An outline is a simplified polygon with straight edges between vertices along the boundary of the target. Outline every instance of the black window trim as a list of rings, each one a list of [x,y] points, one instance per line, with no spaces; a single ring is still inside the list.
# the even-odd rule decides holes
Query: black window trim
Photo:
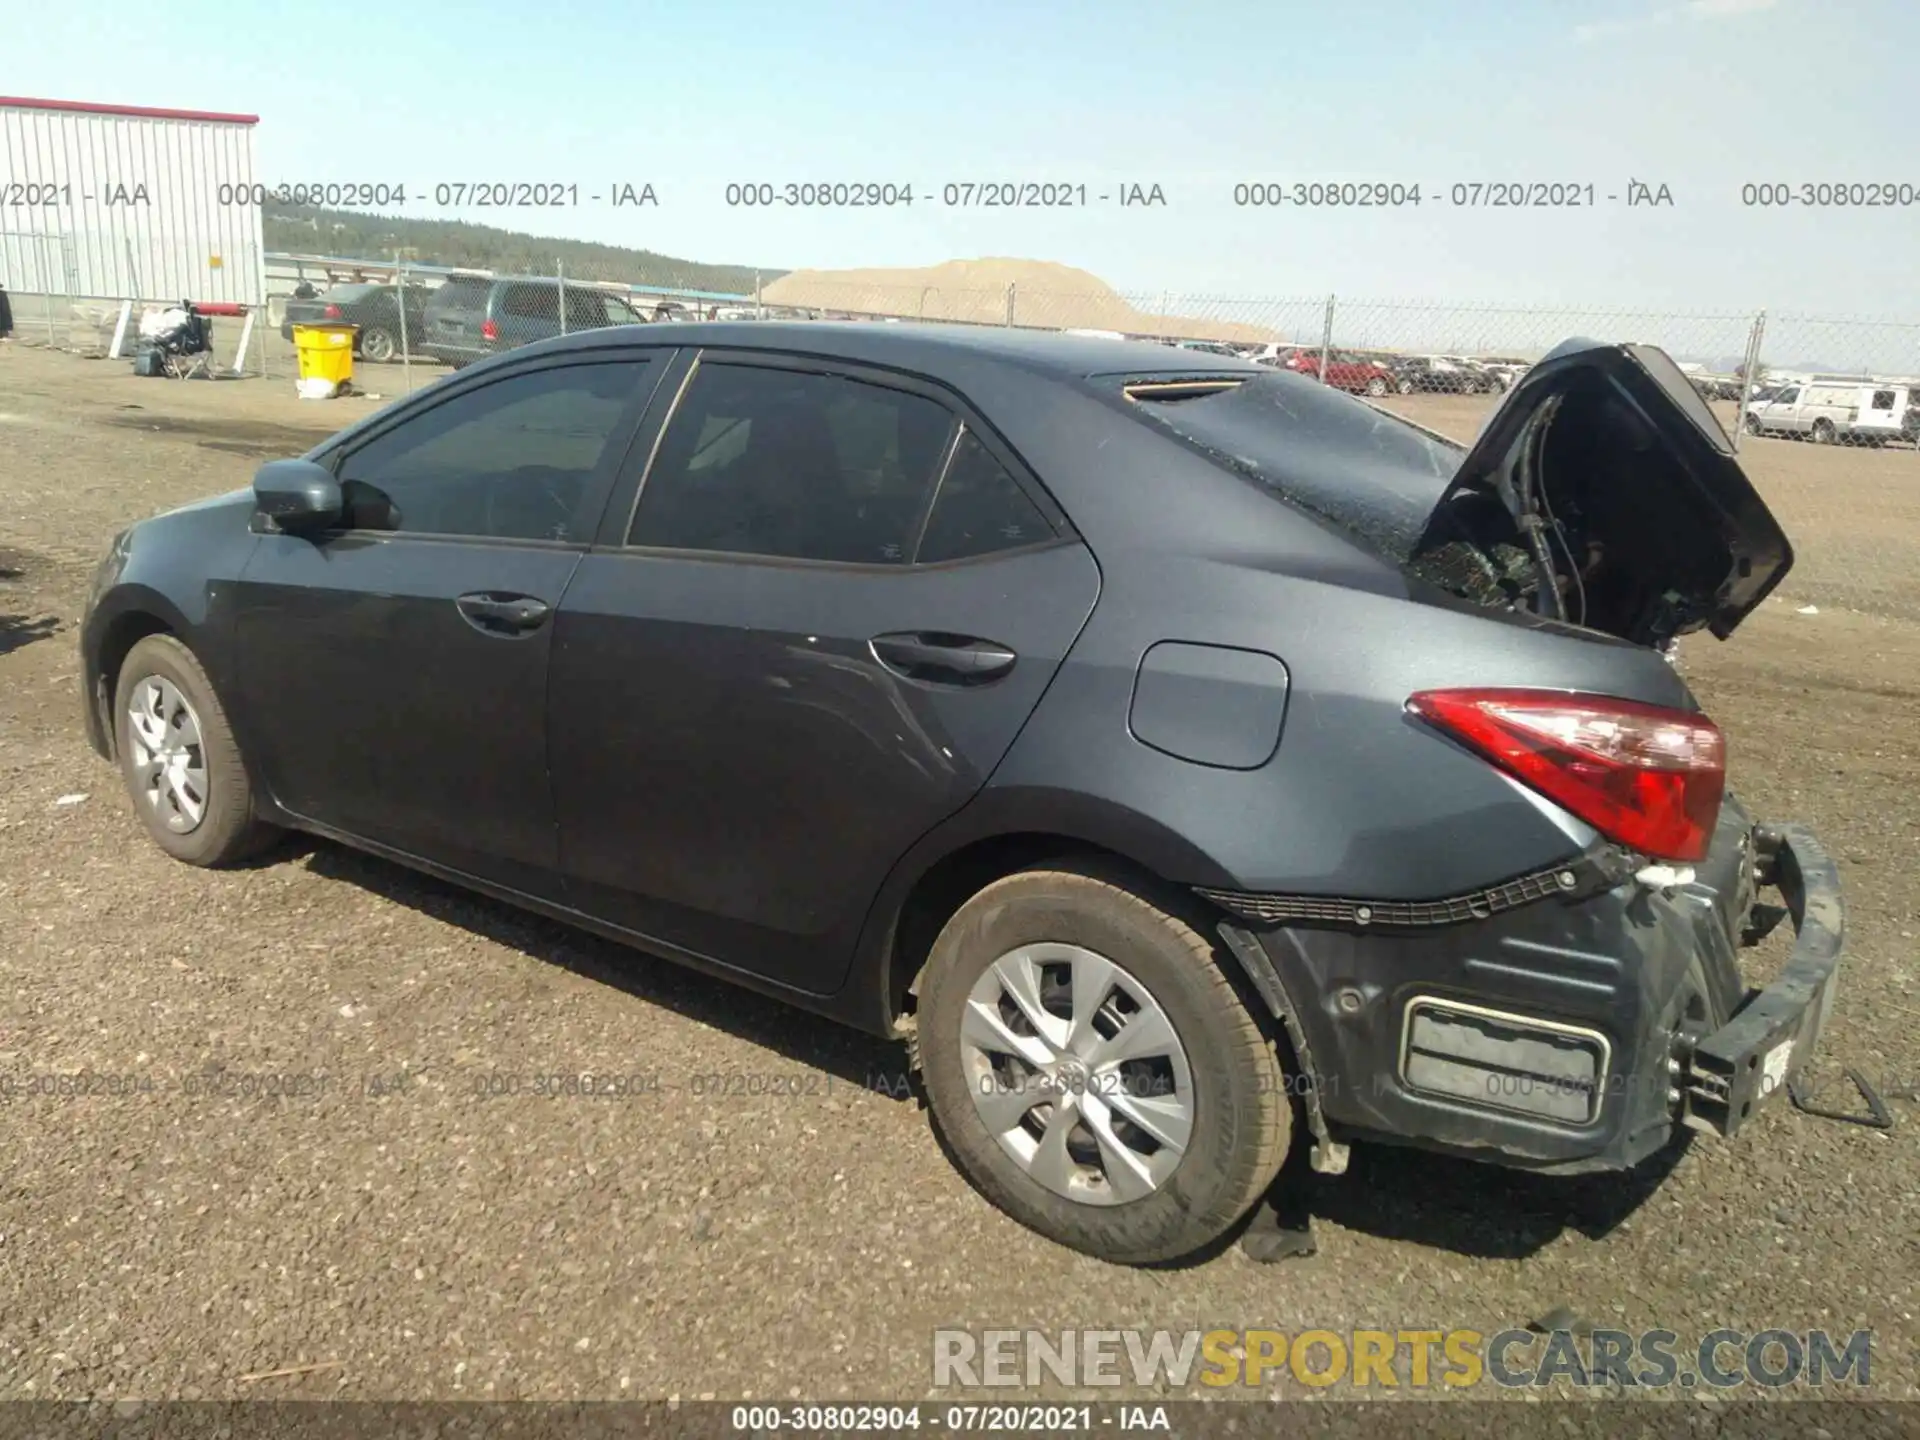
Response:
[[[333,541],[350,537],[385,542],[402,541],[585,552],[591,549],[638,427],[643,423],[674,356],[674,347],[630,345],[599,346],[517,358],[501,367],[472,377],[442,393],[420,392],[418,402],[403,404],[372,428],[347,432],[310,457],[338,478],[347,458],[412,421],[458,399],[495,384],[544,371],[607,364],[645,364],[649,369],[608,439],[592,480],[599,499],[591,523],[582,527],[584,539],[572,540],[467,535],[455,532],[377,530],[341,525],[314,532],[316,540]]]
[[[692,353],[657,424],[643,427],[635,442],[645,437],[644,455],[616,538],[592,545],[593,552],[648,558],[679,557],[703,561],[887,575],[903,575],[984,563],[1061,545],[1082,543],[1060,506],[1019,457],[963,396],[932,377],[840,358],[803,352],[730,346],[701,348]],[[912,536],[912,548],[902,562],[840,561],[663,546],[638,546],[627,543],[663,441],[696,377],[705,363],[798,371],[848,380],[920,396],[944,407],[954,422]],[[1055,533],[1033,544],[925,564],[917,559],[928,521],[964,437],[969,432],[1007,472]],[[624,470],[630,466],[637,443],[630,450]]]

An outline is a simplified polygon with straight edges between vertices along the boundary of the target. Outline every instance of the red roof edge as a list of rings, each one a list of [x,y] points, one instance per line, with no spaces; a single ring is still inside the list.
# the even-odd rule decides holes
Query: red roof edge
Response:
[[[74,113],[228,123],[252,125],[259,123],[258,115],[181,109],[102,104],[20,97],[0,96],[0,108],[21,108]]]

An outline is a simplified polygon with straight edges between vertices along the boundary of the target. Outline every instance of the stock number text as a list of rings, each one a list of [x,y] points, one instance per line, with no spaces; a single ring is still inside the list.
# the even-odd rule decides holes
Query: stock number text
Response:
[[[216,189],[216,203],[223,205],[260,205],[272,203],[326,207],[387,207],[407,204],[405,184],[361,182],[329,182],[308,184],[221,183]]]
[[[1242,208],[1270,208],[1296,206],[1312,208],[1333,207],[1386,207],[1419,206],[1422,202],[1421,185],[1378,182],[1242,182],[1233,187],[1233,203]]]
[[[1905,208],[1920,203],[1920,187],[1910,183],[1878,182],[1752,182],[1741,185],[1741,204],[1750,207],[1865,208]]]
[[[912,204],[914,197],[911,185],[876,182],[815,182],[776,184],[769,182],[728,183],[724,192],[725,203],[730,207],[881,208]]]

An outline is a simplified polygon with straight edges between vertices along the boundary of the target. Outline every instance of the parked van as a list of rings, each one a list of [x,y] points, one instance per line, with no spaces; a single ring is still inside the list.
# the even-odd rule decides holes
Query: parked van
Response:
[[[647,323],[646,318],[619,296],[587,285],[565,285],[556,277],[499,277],[455,273],[433,292],[425,307],[421,353],[457,369],[495,354],[551,336],[618,325]]]
[[[1776,434],[1809,438],[1818,443],[1884,444],[1893,439],[1913,439],[1920,430],[1920,404],[1907,386],[1852,379],[1834,380],[1818,377],[1809,381],[1791,383],[1770,400],[1749,405],[1746,422],[1748,432],[1755,435]]]

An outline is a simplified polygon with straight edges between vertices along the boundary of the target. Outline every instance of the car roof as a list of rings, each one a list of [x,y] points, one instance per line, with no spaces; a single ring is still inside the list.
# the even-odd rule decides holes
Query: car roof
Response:
[[[587,331],[543,341],[510,354],[602,347],[609,343],[780,351],[937,373],[949,365],[996,361],[1065,380],[1100,375],[1187,373],[1266,373],[1264,367],[1235,355],[1206,355],[1153,341],[1133,341],[996,327],[910,322],[878,324],[849,321],[699,321],[674,325],[670,340],[653,338],[653,331],[619,327]]]

